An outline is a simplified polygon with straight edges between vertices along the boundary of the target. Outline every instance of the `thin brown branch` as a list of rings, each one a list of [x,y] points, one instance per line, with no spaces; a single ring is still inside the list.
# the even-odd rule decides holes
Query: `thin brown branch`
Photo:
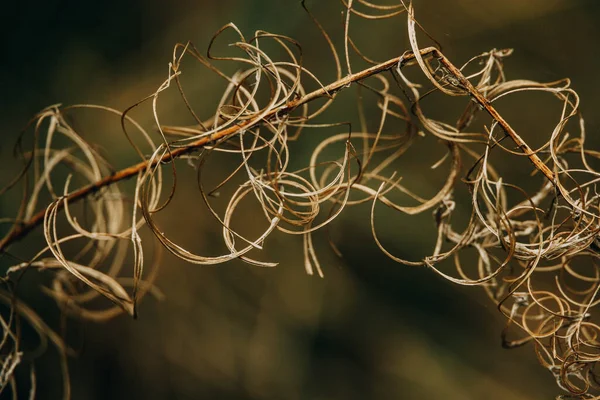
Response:
[[[260,119],[251,119],[219,131],[209,136],[203,137],[185,146],[173,150],[150,164],[146,162],[141,162],[116,172],[92,184],[71,192],[65,199],[71,204],[115,183],[132,177],[152,166],[171,161],[217,140],[226,138],[265,121],[288,114],[300,106],[318,98],[329,97],[352,84],[411,61],[415,59],[413,52],[406,52],[405,54],[361,71],[342,78],[326,86],[309,93],[302,97],[272,110]],[[500,115],[490,103],[439,50],[433,47],[428,47],[420,51],[422,56],[432,56],[438,59],[459,81],[461,86],[499,124],[537,168],[552,182],[554,182],[554,174]],[[46,211],[44,208],[28,220],[14,226],[12,230],[0,241],[0,253],[4,252],[13,243],[24,237],[43,222]],[[57,204],[58,210],[64,208],[64,201]]]
[[[437,58],[451,74],[455,76],[458,80],[460,87],[467,91],[471,98],[481,106],[500,126],[511,138],[513,141],[530,160],[538,170],[539,170],[554,184],[555,178],[554,174],[549,168],[498,112],[491,103],[481,92],[476,89],[470,81],[466,79],[459,69],[455,66],[439,51],[435,50],[433,56]]]

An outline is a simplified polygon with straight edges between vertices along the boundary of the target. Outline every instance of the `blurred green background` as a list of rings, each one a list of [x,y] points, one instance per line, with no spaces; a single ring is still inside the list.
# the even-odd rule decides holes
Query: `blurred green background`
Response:
[[[551,374],[540,367],[530,346],[506,351],[499,344],[504,320],[480,289],[453,286],[426,269],[397,265],[378,251],[369,233],[368,207],[356,209],[337,221],[332,233],[344,257],[339,260],[325,244],[318,249],[325,276],[324,280],[304,273],[300,238],[275,237],[267,242],[261,258],[281,263],[276,269],[259,269],[238,262],[212,267],[191,266],[165,254],[157,284],[166,296],[166,301],[144,300],[138,321],[123,316],[103,325],[73,322],[81,355],[71,362],[73,399],[550,399],[559,392]],[[143,1],[116,1],[92,2],[48,0],[3,5],[3,22],[0,26],[3,58],[0,68],[2,124],[2,184],[8,181],[13,170],[8,162],[17,133],[33,114],[50,104],[94,103],[124,109],[156,90],[166,76],[174,43],[192,40],[202,52],[215,31],[232,20],[249,37],[258,29],[289,35],[303,43],[306,65],[327,83],[334,75],[325,46],[297,0]],[[569,77],[580,96],[593,149],[600,118],[597,113],[600,63],[598,52],[600,2],[577,0],[426,0],[414,2],[418,21],[443,45],[445,54],[458,65],[472,56],[493,48],[515,48],[515,53],[506,61],[507,76],[546,81]],[[192,206],[201,203],[193,184],[193,172],[188,190],[183,182],[168,216],[162,220],[168,232],[197,252],[214,253],[221,234],[206,212]],[[423,221],[397,217],[382,222],[381,232],[391,252],[411,259],[427,253],[434,230],[428,214]],[[408,49],[404,17],[395,20],[352,24],[353,35],[378,60],[396,57]],[[120,168],[137,159],[118,128],[118,119],[85,127],[86,138],[110,148],[111,162]],[[214,108],[221,90],[210,74],[185,75],[192,101],[207,117]],[[339,44],[341,35],[343,5],[335,0],[313,1],[306,2]],[[40,377],[39,398],[57,398],[61,391],[52,374],[56,362],[51,351],[36,365]],[[549,133],[538,128],[546,114],[524,101],[516,124],[532,138]],[[178,101],[160,103],[166,123],[188,123]],[[39,296],[35,307],[52,321],[58,321],[47,297]],[[336,121],[354,119],[355,110],[337,106],[327,117]],[[296,162],[305,163],[315,141],[300,142]],[[148,107],[133,113],[146,127],[153,127]],[[14,252],[26,257],[40,241],[16,245]],[[426,193],[431,184],[426,176],[413,178]],[[254,224],[252,215],[240,215],[241,224]],[[3,216],[12,208],[3,198]],[[434,112],[443,118],[444,108]]]

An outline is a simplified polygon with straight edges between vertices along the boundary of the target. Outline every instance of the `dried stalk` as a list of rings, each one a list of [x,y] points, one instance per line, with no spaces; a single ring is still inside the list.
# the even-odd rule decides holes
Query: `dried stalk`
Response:
[[[367,78],[403,65],[415,59],[413,52],[407,52],[401,56],[342,78],[287,104],[270,111],[266,116],[256,120],[251,119],[197,140],[189,144],[166,153],[161,158],[155,159],[150,162],[144,161],[118,171],[92,184],[75,190],[64,197],[71,204],[115,183],[135,176],[149,168],[169,162],[179,157],[190,153],[209,144],[236,134],[243,130],[252,128],[256,124],[266,122],[275,117],[279,118],[301,106],[318,98],[334,96],[337,92]],[[491,104],[464,76],[460,70],[437,49],[432,47],[420,50],[421,56],[432,56],[440,61],[450,72],[456,80],[456,86],[464,89],[504,130],[514,142],[531,161],[550,181],[554,183],[554,174],[504,119]],[[17,225],[0,242],[0,253],[5,251],[13,243],[21,239],[38,226],[42,224],[46,210],[37,213],[32,218]],[[58,210],[63,208],[63,203],[59,203]]]
[[[480,286],[508,320],[503,339],[506,348],[532,343],[543,365],[554,374],[560,387],[579,396],[600,391],[594,367],[600,360],[600,326],[591,321],[592,312],[600,303],[600,244],[600,176],[587,159],[600,157],[600,153],[586,148],[583,120],[578,109],[579,99],[567,80],[550,83],[506,79],[501,60],[511,52],[494,50],[474,57],[459,69],[436,47],[420,48],[417,42],[417,25],[412,4],[378,5],[366,0],[344,0],[343,54],[348,76],[342,77],[342,61],[330,38],[315,18],[310,15],[331,50],[337,78],[325,86],[302,63],[302,48],[291,38],[260,31],[248,41],[233,23],[225,26],[212,39],[205,58],[190,44],[176,46],[169,77],[151,98],[161,141],[160,146],[126,114],[101,106],[88,106],[122,116],[123,133],[143,161],[111,174],[104,161],[71,127],[57,107],[40,112],[36,121],[31,162],[21,177],[27,190],[33,176],[33,193],[26,193],[9,233],[0,241],[0,254],[8,252],[9,247],[42,224],[47,247],[8,270],[7,276],[26,269],[46,269],[55,272],[52,285],[42,289],[55,300],[65,314],[102,322],[124,312],[136,317],[137,304],[146,292],[155,293],[156,263],[146,275],[140,228],[147,227],[167,251],[192,264],[210,265],[237,259],[266,268],[277,264],[250,258],[249,251],[262,248],[265,238],[275,231],[302,236],[306,273],[323,275],[311,234],[332,222],[346,207],[371,202],[371,231],[376,244],[388,257],[404,265],[424,266],[456,284]],[[222,225],[222,239],[229,252],[219,256],[202,256],[184,248],[163,233],[153,216],[168,205],[175,188],[161,205],[162,166],[189,155],[200,147],[205,149],[197,159],[199,190],[210,214]],[[358,96],[360,129],[333,134],[316,146],[305,169],[289,171],[289,141],[297,139],[304,128],[339,127],[341,123],[311,124],[334,100],[337,93],[353,85],[375,95],[380,114],[377,128],[369,131],[362,96]],[[520,91],[543,91],[562,102],[560,119],[543,146],[534,151],[497,110],[494,101]],[[418,260],[404,260],[386,249],[377,232],[376,207],[382,204],[408,217],[432,211],[437,234],[431,255]],[[435,137],[448,153],[431,168],[445,167],[445,181],[435,195],[427,200],[403,185],[394,162],[408,151],[419,135]],[[381,63],[366,55],[352,39],[351,21],[356,17],[371,20],[395,17],[406,12],[410,51]],[[202,121],[190,105],[179,79],[181,58],[188,54],[228,84],[210,119]],[[20,313],[42,336],[51,340],[65,357],[69,351],[60,338],[29,309],[0,290],[0,300],[12,306],[11,319],[0,319],[4,334],[0,349],[7,348],[0,383],[10,382],[21,357],[18,335],[13,333],[12,320]],[[244,177],[227,202],[222,216],[213,209],[202,180],[207,156],[219,150],[239,155],[239,165],[213,192],[229,183],[236,174]],[[490,153],[503,150],[503,157],[525,156],[546,179],[538,191],[524,190],[499,173],[490,161]],[[195,127],[165,127],[159,121],[156,104],[159,94],[174,80],[187,109],[196,122]],[[254,196],[269,226],[256,240],[248,239],[231,227],[234,213],[245,196]],[[423,99],[434,91],[468,100],[464,113],[454,122],[436,121],[423,111]],[[464,183],[471,194],[471,214],[466,227],[457,231],[451,220],[455,210],[454,189]],[[89,184],[71,192],[69,175],[60,196],[50,177],[57,165],[64,165]],[[227,29],[240,37],[232,45],[243,52],[244,57],[214,55],[215,39]],[[130,224],[123,228],[126,206],[118,182],[136,176]],[[153,151],[147,159],[126,131],[125,120],[134,124]],[[83,227],[69,207],[75,202],[90,198],[85,211],[94,217]],[[432,88],[429,92],[405,76],[404,67],[417,66]],[[479,111],[485,111],[493,121],[480,132],[466,133]],[[260,39],[281,46],[284,60],[273,60],[258,43]],[[244,65],[230,77],[212,65],[215,60]],[[63,243],[85,239],[86,245],[72,258],[63,252]],[[393,94],[389,71],[411,104],[412,115],[401,98]],[[101,311],[86,305],[100,295],[111,301],[111,307]],[[133,276],[121,277],[129,249],[133,249]],[[74,234],[59,236],[58,217],[60,210]],[[344,144],[344,153],[324,161],[325,148]],[[53,136],[63,134],[72,146],[58,149],[52,146]],[[38,213],[37,202],[43,189],[54,199]],[[354,53],[371,67],[352,74]],[[50,121],[45,144],[38,143],[42,121]],[[579,120],[579,134],[565,131],[570,119]],[[309,102],[326,98],[326,104],[309,114]],[[460,257],[467,248],[474,253],[470,269]],[[591,259],[592,272],[579,271],[580,259]],[[306,93],[303,77],[318,85],[319,89]],[[469,76],[464,70],[480,60],[479,71]],[[412,205],[395,202],[392,192],[410,200]],[[502,142],[508,136],[518,149],[506,148]],[[473,160],[472,166],[463,172],[464,159]],[[265,103],[258,87],[270,95]],[[178,140],[168,141],[167,135],[178,135]],[[454,269],[441,266],[447,260]],[[522,200],[514,202],[513,192]],[[495,135],[499,127],[505,135]],[[400,124],[385,124],[390,119]],[[249,162],[261,162],[257,168]]]

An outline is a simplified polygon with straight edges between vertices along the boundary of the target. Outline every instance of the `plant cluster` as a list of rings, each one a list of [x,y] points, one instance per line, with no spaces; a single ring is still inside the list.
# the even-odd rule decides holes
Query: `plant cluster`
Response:
[[[598,170],[593,166],[600,153],[586,148],[584,122],[578,108],[579,98],[567,79],[548,83],[506,78],[503,65],[511,50],[493,50],[477,55],[458,67],[447,58],[439,46],[421,47],[413,5],[402,0],[397,5],[378,5],[366,0],[344,0],[343,49],[337,49],[327,32],[305,7],[306,11],[328,46],[337,79],[327,84],[303,65],[303,48],[292,38],[259,30],[249,39],[232,23],[217,31],[204,55],[190,43],[175,45],[168,77],[153,94],[124,112],[99,105],[50,106],[32,119],[15,149],[24,166],[14,180],[0,190],[1,196],[20,188],[23,194],[17,215],[1,220],[10,227],[0,242],[0,253],[17,261],[7,270],[0,298],[11,310],[0,317],[2,327],[0,387],[17,395],[14,372],[24,358],[18,327],[22,320],[38,332],[43,347],[49,341],[62,353],[65,397],[69,395],[67,356],[72,352],[64,340],[18,297],[18,281],[25,271],[51,270],[53,278],[44,289],[65,315],[102,322],[123,313],[135,317],[142,296],[153,293],[159,257],[148,265],[140,230],[150,230],[163,249],[192,264],[207,265],[238,259],[263,268],[277,265],[254,257],[274,231],[297,236],[302,240],[306,273],[324,275],[313,241],[313,233],[331,224],[346,208],[366,203],[371,205],[370,226],[375,243],[388,257],[408,267],[425,267],[458,285],[480,286],[508,321],[502,340],[507,348],[531,343],[542,365],[554,374],[560,387],[571,395],[589,399],[600,394],[596,366],[600,358],[598,314],[600,271]],[[195,254],[164,233],[155,216],[168,208],[176,188],[180,158],[197,168],[198,189],[212,216],[221,224],[226,254],[215,256]],[[376,207],[382,205],[406,215],[430,214],[436,227],[435,244],[429,256],[417,260],[401,259],[385,247],[377,232]],[[532,148],[498,111],[497,101],[524,91],[543,92],[562,105],[557,123],[538,148]],[[139,157],[139,163],[115,172],[96,148],[79,134],[67,116],[84,107],[119,117],[124,138]],[[351,25],[356,18],[405,20],[410,46],[402,55],[383,62],[373,60],[352,40]],[[423,198],[402,179],[421,170],[398,170],[396,164],[421,136],[434,136],[446,155],[430,167],[445,172],[446,178],[434,197]],[[375,95],[377,129],[356,128],[344,122],[320,122],[339,92],[353,86]],[[180,79],[184,60],[194,60],[228,85],[207,119],[190,103]],[[175,88],[196,125],[190,126],[165,126],[156,108],[164,91]],[[249,197],[258,202],[267,227],[258,237],[248,238],[231,225],[240,206]],[[316,146],[304,168],[290,169],[290,142],[301,139],[307,130],[325,129],[337,131]],[[206,159],[219,151],[236,155],[239,161],[229,176],[215,187],[205,188]],[[464,111],[454,120],[436,120],[423,103],[436,92],[464,103]],[[497,165],[521,158],[528,158],[537,188],[524,187],[501,174]],[[40,227],[47,245],[23,259],[11,253],[10,246]],[[132,109],[145,102],[151,102],[158,134],[147,131],[130,116]],[[471,213],[465,226],[453,222],[460,188],[468,190]],[[216,44],[224,33],[237,35],[230,45],[236,53],[221,52]],[[100,296],[112,303],[102,310],[90,304]],[[63,249],[71,243],[81,244],[78,254],[68,255]],[[227,185],[234,187],[229,198],[215,196]],[[136,179],[133,192],[123,186],[126,179]],[[236,65],[234,74],[226,74],[222,65]],[[30,393],[35,394],[35,375],[32,368]],[[215,202],[227,205],[221,214],[214,207]],[[368,119],[360,100],[361,119]],[[358,70],[359,62],[370,66]]]

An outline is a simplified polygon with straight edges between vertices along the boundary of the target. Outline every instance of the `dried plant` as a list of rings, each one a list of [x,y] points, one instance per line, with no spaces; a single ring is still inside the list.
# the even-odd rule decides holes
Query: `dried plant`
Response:
[[[11,311],[0,318],[3,332],[0,388],[16,392],[14,373],[23,357],[18,325],[21,319],[37,331],[43,347],[50,341],[63,355],[64,397],[69,397],[67,358],[71,351],[65,341],[18,298],[18,280],[26,270],[50,270],[54,278],[44,292],[53,298],[64,314],[101,322],[124,313],[136,317],[138,303],[147,292],[160,295],[154,286],[159,257],[146,266],[140,229],[149,229],[167,251],[193,264],[217,264],[238,258],[254,266],[273,267],[276,263],[258,260],[254,255],[274,231],[302,237],[306,273],[325,275],[313,245],[313,233],[333,222],[347,207],[371,203],[371,229],[375,243],[389,258],[408,266],[423,266],[459,285],[481,286],[508,321],[502,337],[506,348],[532,343],[542,365],[552,373],[567,397],[600,398],[600,385],[595,368],[600,358],[596,309],[599,303],[600,267],[598,171],[592,166],[600,153],[585,147],[584,121],[578,109],[579,98],[567,79],[548,83],[506,78],[503,65],[511,50],[493,50],[477,55],[458,68],[437,47],[420,47],[413,4],[379,5],[363,0],[344,0],[343,49],[339,52],[325,30],[305,7],[306,11],[330,48],[337,79],[326,84],[303,65],[302,47],[290,37],[259,31],[249,39],[232,23],[215,33],[204,56],[191,43],[175,45],[168,77],[155,93],[124,112],[105,107],[88,105],[48,107],[33,118],[16,148],[24,168],[0,194],[21,188],[23,192],[17,215],[2,220],[11,227],[0,243],[1,253],[18,261],[7,271],[0,297]],[[195,255],[162,232],[155,215],[167,209],[176,189],[178,160],[185,159],[197,168],[199,192],[212,215],[222,226],[222,241],[229,250],[221,256]],[[389,252],[377,235],[376,206],[383,205],[406,215],[431,214],[438,232],[430,255],[419,260],[405,260]],[[540,132],[544,143],[534,150],[509,124],[495,106],[499,99],[524,91],[545,93],[561,104],[562,111],[552,132]],[[140,159],[139,163],[115,172],[95,147],[81,136],[66,117],[80,109],[92,109],[120,118],[123,134]],[[355,18],[406,20],[411,49],[383,63],[370,59],[352,39],[351,26]],[[397,170],[395,165],[421,136],[433,136],[447,154],[430,168],[446,171],[446,178],[436,194],[427,200],[402,182],[402,178],[422,170]],[[344,123],[323,123],[319,118],[336,100],[337,93],[353,85],[376,96],[378,129],[356,129]],[[194,60],[228,85],[209,118],[204,120],[189,102],[180,79],[184,60]],[[164,90],[176,88],[196,126],[164,126],[156,108]],[[247,238],[231,226],[241,202],[250,197],[257,201],[268,226],[257,238]],[[332,128],[337,132],[318,144],[303,169],[290,170],[290,142],[300,139],[306,130]],[[205,186],[206,159],[217,151],[236,155],[239,161],[228,177],[209,191]],[[423,102],[434,93],[441,93],[467,105],[455,121],[441,121],[430,117]],[[46,244],[25,261],[10,253],[10,246],[41,226]],[[498,165],[525,157],[530,161],[532,174],[526,187],[501,174]],[[144,102],[151,102],[158,133],[147,132],[130,116],[131,110]],[[463,207],[471,207],[470,218],[463,228],[452,221],[461,188],[470,194]],[[224,33],[238,35],[231,45],[237,53],[220,56],[215,44]],[[213,199],[214,195],[228,185],[233,188],[229,199]],[[81,246],[78,254],[67,258],[64,248],[73,242]],[[91,305],[101,296],[113,305],[100,309]],[[236,72],[228,76],[221,65],[235,64]],[[127,191],[123,181],[135,178],[134,190]],[[31,371],[31,396],[35,396],[35,372]],[[226,204],[224,213],[219,214],[213,204]],[[279,48],[271,54],[263,48]],[[22,144],[32,140],[31,148]]]

